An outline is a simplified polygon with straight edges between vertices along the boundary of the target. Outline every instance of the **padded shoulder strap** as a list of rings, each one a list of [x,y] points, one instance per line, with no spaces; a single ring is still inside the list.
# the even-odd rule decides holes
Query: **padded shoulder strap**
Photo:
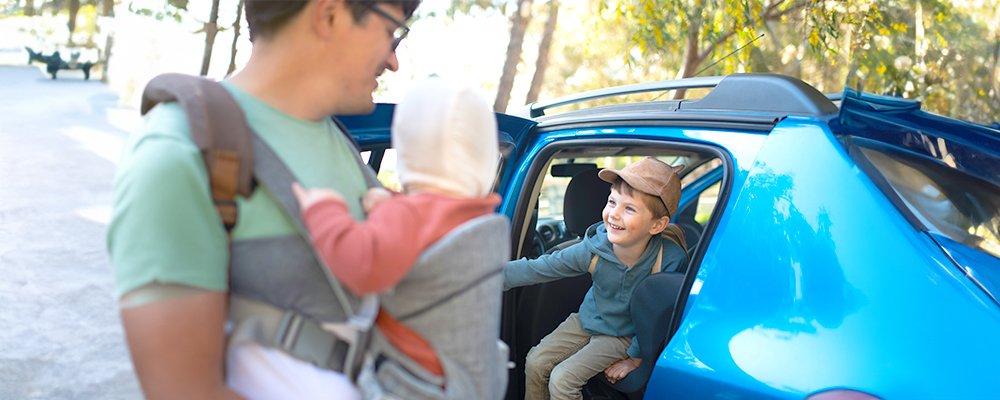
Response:
[[[242,110],[227,90],[217,82],[194,76],[179,74],[163,74],[150,81],[143,92],[141,111],[143,115],[159,103],[177,101],[185,111],[192,133],[192,140],[201,152],[208,171],[213,200],[228,231],[235,225],[237,217],[235,199],[236,193],[248,197],[252,194],[253,152],[250,130]]]

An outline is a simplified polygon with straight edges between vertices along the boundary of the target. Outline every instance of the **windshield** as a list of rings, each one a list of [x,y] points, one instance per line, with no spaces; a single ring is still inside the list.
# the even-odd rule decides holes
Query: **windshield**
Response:
[[[846,93],[863,92],[920,101],[924,111],[979,124],[998,127],[995,123],[1000,120],[1000,99],[998,61],[1000,57],[1000,11],[995,0],[955,0],[947,1],[925,0],[889,1],[881,0],[872,3],[863,23],[857,32],[845,32],[846,39],[851,44]]]

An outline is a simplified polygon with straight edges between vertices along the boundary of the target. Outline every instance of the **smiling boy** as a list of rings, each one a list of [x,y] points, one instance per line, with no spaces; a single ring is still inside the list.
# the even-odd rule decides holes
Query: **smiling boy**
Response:
[[[621,379],[640,365],[638,343],[633,340],[634,330],[629,309],[629,302],[633,289],[652,272],[676,270],[688,261],[681,228],[668,223],[677,210],[680,193],[680,179],[677,174],[684,166],[673,167],[651,157],[646,157],[620,170],[604,169],[599,172],[600,178],[613,184],[602,215],[603,221],[588,228],[583,241],[558,252],[545,255],[533,260],[522,259],[509,262],[503,272],[505,289],[591,273],[593,283],[577,313],[572,314],[528,353],[526,361],[526,399],[581,399],[581,387],[592,377],[603,371],[612,382]]]

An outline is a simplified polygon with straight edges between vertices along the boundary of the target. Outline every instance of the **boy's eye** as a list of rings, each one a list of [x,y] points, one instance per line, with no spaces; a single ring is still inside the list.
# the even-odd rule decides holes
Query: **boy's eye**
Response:
[[[633,212],[636,210],[632,207],[626,207],[626,210],[632,212]]]

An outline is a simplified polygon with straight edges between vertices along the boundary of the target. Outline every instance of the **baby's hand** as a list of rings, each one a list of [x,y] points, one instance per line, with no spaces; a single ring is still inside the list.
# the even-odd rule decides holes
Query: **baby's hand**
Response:
[[[612,383],[625,378],[627,374],[636,369],[641,365],[641,359],[629,357],[629,358],[622,360],[616,362],[604,370],[605,373],[608,380]]]
[[[304,212],[317,203],[328,199],[340,202],[345,203],[344,197],[338,192],[332,189],[320,188],[306,189],[297,182],[292,183],[292,190],[300,206],[301,212]]]
[[[381,202],[392,197],[392,192],[384,188],[370,188],[362,197],[361,202],[363,210],[368,213]]]

